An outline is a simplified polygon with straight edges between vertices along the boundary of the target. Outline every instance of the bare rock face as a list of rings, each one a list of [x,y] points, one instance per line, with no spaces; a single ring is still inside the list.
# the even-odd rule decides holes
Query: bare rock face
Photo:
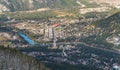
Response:
[[[38,61],[34,59],[31,57],[25,55],[14,49],[0,47],[0,70],[50,70]]]

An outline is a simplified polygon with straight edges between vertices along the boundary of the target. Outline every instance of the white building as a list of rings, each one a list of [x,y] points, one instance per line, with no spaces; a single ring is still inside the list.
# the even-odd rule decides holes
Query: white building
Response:
[[[120,65],[116,64],[114,64],[112,70],[120,70]]]

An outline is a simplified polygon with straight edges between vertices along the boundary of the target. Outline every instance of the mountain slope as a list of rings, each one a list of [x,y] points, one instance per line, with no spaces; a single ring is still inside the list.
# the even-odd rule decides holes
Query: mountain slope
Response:
[[[9,9],[11,10],[9,11],[14,11],[27,10],[33,9],[46,8],[46,7],[58,9],[59,7],[59,9],[62,8],[71,8],[75,6],[76,4],[76,0],[0,0],[0,3],[7,7]]]
[[[119,21],[120,17],[120,12],[118,12],[104,19],[102,19],[98,21],[93,24],[94,25],[102,30],[101,31],[99,34],[99,40],[101,40],[105,42],[106,40],[106,42],[114,44],[114,46],[118,46],[120,45],[120,28],[119,30],[120,26],[120,19]],[[120,47],[118,47],[118,48],[119,48]]]
[[[0,70],[51,70],[49,69],[42,64],[38,61],[32,58],[33,57],[29,57],[27,56],[22,54],[14,49],[6,48],[4,48],[0,46]]]
[[[120,28],[120,19],[119,21],[120,17],[120,12],[116,13],[104,19],[100,20],[95,23],[96,26],[102,28],[104,30],[110,32],[108,33],[114,32],[114,34],[119,33],[120,31],[119,26]],[[114,31],[115,29],[115,33]]]
[[[93,7],[91,8],[95,7],[99,7],[105,4],[105,5],[110,7],[110,6],[114,7],[119,8],[119,4],[120,4],[119,0],[115,0],[114,2],[111,0],[107,1],[109,0],[98,0],[100,1],[96,0],[0,0],[0,10],[2,8],[3,11],[3,8],[2,7],[6,7],[4,9],[7,8],[6,10],[10,9],[8,10],[13,11],[17,11],[30,10],[42,8],[46,8],[57,9],[69,9],[73,8],[77,6],[78,8],[78,6],[81,7],[85,7],[83,8],[88,7]]]

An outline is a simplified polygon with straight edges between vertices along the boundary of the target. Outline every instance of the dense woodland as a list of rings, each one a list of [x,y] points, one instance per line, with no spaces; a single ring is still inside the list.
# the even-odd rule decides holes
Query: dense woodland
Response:
[[[14,49],[6,48],[5,48],[1,46],[0,47],[0,70],[51,70],[49,69],[43,65],[40,61],[38,61],[35,59],[26,55],[25,55],[18,51]]]

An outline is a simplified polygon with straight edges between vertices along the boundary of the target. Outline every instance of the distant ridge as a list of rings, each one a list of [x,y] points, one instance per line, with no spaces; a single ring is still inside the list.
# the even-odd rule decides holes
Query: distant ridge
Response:
[[[61,9],[68,8],[66,9],[74,7],[76,4],[76,0],[0,0],[0,4],[4,6],[10,10],[11,11],[17,11],[30,10],[42,8],[48,8],[48,7],[52,9]]]

